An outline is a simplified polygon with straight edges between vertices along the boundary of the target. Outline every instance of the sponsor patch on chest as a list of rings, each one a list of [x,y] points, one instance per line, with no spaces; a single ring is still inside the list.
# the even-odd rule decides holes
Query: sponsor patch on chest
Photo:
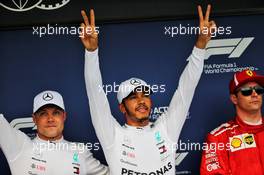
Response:
[[[255,139],[253,134],[249,134],[245,133],[246,134],[236,135],[232,137],[229,137],[230,149],[231,152],[234,152],[240,150],[249,148],[253,148],[257,146],[256,145]]]

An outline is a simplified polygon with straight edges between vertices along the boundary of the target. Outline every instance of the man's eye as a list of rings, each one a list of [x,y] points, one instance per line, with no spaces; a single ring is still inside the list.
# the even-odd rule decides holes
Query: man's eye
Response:
[[[128,98],[130,99],[135,99],[137,97],[133,95]]]
[[[144,94],[144,97],[149,97],[151,95],[147,94]]]
[[[54,115],[58,115],[62,112],[58,111],[54,111],[53,115],[54,113]]]
[[[39,116],[43,116],[46,115],[46,112],[41,112],[40,111]]]

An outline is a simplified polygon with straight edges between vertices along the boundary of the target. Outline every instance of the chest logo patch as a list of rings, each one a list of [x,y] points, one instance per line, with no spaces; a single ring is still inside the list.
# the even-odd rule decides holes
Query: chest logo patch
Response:
[[[236,135],[232,137],[229,137],[229,142],[231,146],[230,149],[231,152],[235,152],[236,151],[245,149],[249,148],[253,148],[256,147],[256,143],[254,137],[254,135],[252,134],[244,133],[246,134]]]
[[[247,145],[251,145],[255,142],[254,141],[253,135],[249,135],[244,137],[244,141]]]
[[[231,145],[233,148],[237,148],[241,147],[242,143],[241,139],[239,138],[233,138],[231,141]]]

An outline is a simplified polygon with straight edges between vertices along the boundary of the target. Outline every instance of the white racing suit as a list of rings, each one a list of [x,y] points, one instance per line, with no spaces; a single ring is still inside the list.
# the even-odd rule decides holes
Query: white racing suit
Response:
[[[98,49],[93,52],[86,51],[85,56],[85,79],[93,125],[96,131],[97,136],[103,148],[104,153],[109,166],[111,175],[175,175],[175,167],[176,145],[182,128],[184,123],[197,85],[203,70],[205,50],[194,47],[193,51],[189,58],[189,62],[182,74],[180,78],[178,87],[171,101],[167,112],[160,116],[156,122],[147,126],[139,128],[126,125],[122,127],[111,114],[110,107],[106,95],[102,89],[103,85],[99,66]]]
[[[87,149],[83,149],[85,145],[80,143],[75,143],[66,141],[62,138],[59,140],[52,142],[42,140],[38,137],[32,140],[28,136],[22,132],[16,129],[12,128],[5,118],[0,113],[0,146],[8,162],[12,175],[104,175],[108,173],[108,168],[103,165],[97,160],[93,157],[91,152]]]

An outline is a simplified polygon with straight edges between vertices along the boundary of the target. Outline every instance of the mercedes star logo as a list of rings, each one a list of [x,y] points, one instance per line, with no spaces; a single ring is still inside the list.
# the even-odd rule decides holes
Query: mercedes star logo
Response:
[[[48,92],[49,93],[45,93],[43,96],[43,98],[45,101],[49,101],[53,99],[53,95],[52,94]]]
[[[137,79],[132,79],[130,82],[131,84],[136,86],[141,84],[141,81]]]

